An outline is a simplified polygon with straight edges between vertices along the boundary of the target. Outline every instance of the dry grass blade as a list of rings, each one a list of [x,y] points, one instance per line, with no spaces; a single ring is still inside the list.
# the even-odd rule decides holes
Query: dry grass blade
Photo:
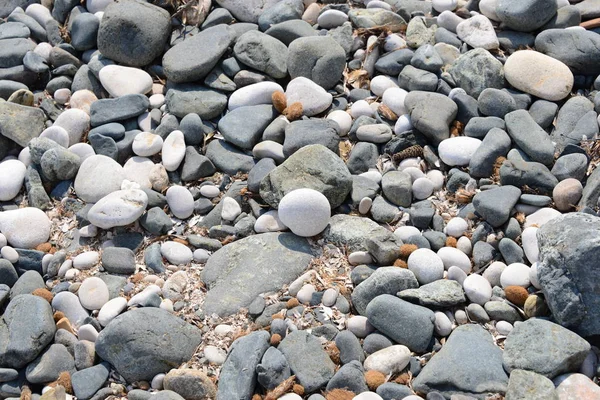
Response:
[[[267,394],[264,400],[277,400],[278,398],[291,391],[294,385],[296,377],[297,376],[293,375],[291,377],[285,380],[281,383],[274,389]]]

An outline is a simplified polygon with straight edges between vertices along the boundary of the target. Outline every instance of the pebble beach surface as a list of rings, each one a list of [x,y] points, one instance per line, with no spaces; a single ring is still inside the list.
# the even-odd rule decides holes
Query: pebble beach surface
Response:
[[[600,333],[600,1],[593,0],[0,0],[0,399],[23,400],[474,400],[600,400]]]

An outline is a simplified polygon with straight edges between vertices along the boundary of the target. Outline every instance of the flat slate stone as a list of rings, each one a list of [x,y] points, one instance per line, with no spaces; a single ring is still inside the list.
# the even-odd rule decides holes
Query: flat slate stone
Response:
[[[248,307],[253,300],[261,293],[280,290],[284,285],[290,283],[304,272],[313,257],[307,240],[290,233],[277,233],[273,232],[248,237],[232,243],[215,252],[209,259],[202,274],[202,279],[209,289],[204,305],[204,309],[207,315],[215,313],[224,316],[236,313],[243,307]],[[252,257],[248,257],[252,250],[258,248],[262,251],[254,253]]]
[[[30,107],[8,102],[0,102],[0,134],[12,140],[22,147],[27,146],[30,140],[39,136],[46,127],[44,123],[46,118],[44,112],[38,108]]]

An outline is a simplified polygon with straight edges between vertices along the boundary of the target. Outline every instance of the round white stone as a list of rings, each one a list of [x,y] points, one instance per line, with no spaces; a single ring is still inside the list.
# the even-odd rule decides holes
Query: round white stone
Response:
[[[394,126],[394,134],[399,135],[412,129],[413,128],[410,116],[409,114],[404,114],[399,116]]]
[[[547,207],[548,208],[542,208],[527,216],[524,224],[524,228],[533,227],[531,226],[541,227],[548,222],[562,215],[562,213],[555,209]]]
[[[434,9],[440,13],[444,11],[454,11],[456,8],[458,4],[458,0],[432,0],[432,5]]]
[[[396,87],[392,87],[385,90],[382,96],[382,103],[388,107],[392,111],[399,116],[409,113],[405,106],[405,98],[408,93],[406,90]]]
[[[407,261],[408,269],[413,272],[418,281],[422,285],[427,284],[443,278],[444,270],[444,265],[442,260],[436,253],[429,249],[422,248],[412,252]]]
[[[447,279],[449,280],[453,280],[463,285],[464,281],[467,277],[467,275],[464,270],[456,266],[450,266],[448,269],[447,275]]]
[[[412,189],[414,198],[418,200],[423,200],[427,198],[433,194],[434,186],[433,182],[431,182],[428,178],[422,177],[417,179],[413,182]]]
[[[447,224],[445,230],[446,234],[457,238],[461,237],[468,229],[468,225],[467,221],[462,218],[458,217],[453,217]]]
[[[69,136],[69,146],[79,143],[84,133],[88,131],[90,126],[90,117],[85,111],[76,108],[72,108],[64,111],[58,116],[53,126],[58,126],[64,128],[67,132]]]
[[[312,116],[319,114],[326,110],[331,104],[333,100],[333,96],[320,86],[308,78],[302,77],[297,77],[289,82],[285,94],[288,106],[299,101],[302,105],[303,115]]]
[[[127,308],[127,300],[122,297],[117,297],[110,300],[103,305],[100,310],[97,317],[98,320],[102,326],[105,326]]]
[[[366,116],[371,117],[375,114],[369,103],[365,100],[359,100],[354,103],[353,103],[351,107],[350,112],[353,118],[355,119],[361,116]]]
[[[539,264],[536,262],[532,264],[532,265],[529,272],[529,278],[531,283],[536,289],[540,290],[541,286],[539,282],[538,273]]]
[[[204,185],[200,187],[200,194],[205,197],[208,198],[212,198],[216,197],[220,195],[220,190],[218,189],[220,188],[215,185]]]
[[[149,97],[150,107],[154,109],[154,108],[158,109],[164,105],[166,100],[164,95],[159,93],[155,94],[154,94]]]
[[[456,29],[457,25],[463,21],[463,19],[451,11],[448,10],[441,12],[437,19],[437,23],[439,27],[442,27],[456,34]]]
[[[266,104],[272,104],[272,94],[276,91],[284,92],[283,88],[278,84],[274,82],[270,82],[261,82],[245,86],[233,92],[229,99],[228,108],[231,111],[239,107]]]
[[[171,264],[178,265],[183,265],[189,263],[193,258],[193,254],[191,250],[186,246],[180,243],[172,241],[166,241],[161,246],[161,252],[162,256],[166,258]]]
[[[158,286],[156,284],[152,284],[147,287],[141,292],[134,295],[128,302],[126,306],[131,307],[135,305],[144,304],[151,295],[156,294],[162,294],[162,289]]]
[[[358,207],[359,213],[363,215],[367,214],[370,210],[372,206],[373,200],[369,197],[364,197],[360,202]]]
[[[468,237],[464,236],[463,236],[458,239],[456,248],[458,249],[467,255],[470,255],[472,251],[472,246],[471,241]]]
[[[204,249],[196,249],[193,253],[193,258],[195,262],[201,263],[205,263],[209,260],[210,255],[208,251]]]
[[[348,21],[348,15],[344,12],[337,10],[331,9],[325,11],[318,16],[317,22],[320,28],[327,29],[332,29],[341,26],[344,22]]]
[[[338,297],[339,291],[333,288],[328,288],[330,289],[326,289],[323,295],[322,300],[322,304],[326,307],[330,307],[334,306]]]
[[[65,148],[69,147],[69,142],[70,140],[68,132],[63,128],[59,126],[51,126],[43,131],[40,135],[40,137],[44,137],[54,141],[60,145]]]
[[[363,316],[351,316],[347,321],[347,329],[354,334],[357,338],[363,338],[374,331],[375,329],[368,321],[367,317]]]
[[[493,26],[490,20],[485,15],[476,15],[458,24],[456,29],[458,37],[473,48],[482,48],[488,50],[497,49],[499,46],[499,42]]]
[[[82,163],[75,178],[74,187],[77,196],[85,202],[94,203],[109,194],[120,189],[122,183],[125,178],[124,170],[121,165],[111,158],[103,155],[93,155],[85,159]]]
[[[222,365],[225,361],[227,355],[225,351],[215,346],[209,345],[203,349],[204,355],[209,362],[216,365]]]
[[[109,300],[109,290],[105,282],[101,279],[97,277],[89,277],[83,281],[77,293],[80,301],[83,307],[89,310],[100,310]]]
[[[459,136],[446,139],[441,142],[438,147],[438,152],[442,161],[449,166],[467,166],[470,162],[472,156],[481,144],[481,140],[475,138],[463,136]]]
[[[297,300],[303,304],[307,304],[311,302],[312,296],[316,289],[315,288],[312,284],[305,284],[300,290],[296,296]]]
[[[344,136],[347,135],[352,125],[352,117],[346,111],[340,110],[335,110],[328,114],[327,119],[335,121],[339,125],[340,129],[340,136]]]
[[[144,212],[148,203],[148,197],[144,191],[137,189],[129,189],[127,190],[118,190],[104,197],[92,206],[88,213],[88,220],[93,224],[103,229],[109,229],[118,226],[126,226],[136,221]]]
[[[86,143],[78,143],[68,148],[71,152],[79,156],[82,163],[84,161],[89,157],[93,156],[96,154],[92,146]]]
[[[411,177],[413,184],[417,179],[425,177],[425,175],[422,170],[416,167],[409,167],[402,170],[407,173],[411,176]]]
[[[513,327],[509,322],[505,321],[498,321],[496,324],[496,329],[498,333],[498,334],[506,336],[507,335],[512,331]]]
[[[480,12],[491,20],[498,21],[500,21],[500,19],[496,13],[496,9],[498,2],[498,0],[480,0],[479,4],[479,8]]]
[[[539,254],[539,250],[537,238],[537,234],[538,228],[533,226],[524,229],[521,236],[522,244],[523,249],[526,256],[530,263],[534,263],[538,261]]]
[[[137,183],[142,188],[146,188],[150,189],[152,186],[150,179],[152,173],[155,165],[149,158],[134,156],[127,161],[123,167],[126,180]]]
[[[315,190],[306,188],[294,190],[285,195],[280,202],[278,209],[279,217],[284,224],[289,227],[292,232],[298,236],[309,237],[314,236],[322,232],[328,225],[331,214],[331,210],[329,202],[323,194]]]
[[[349,264],[354,266],[364,264],[369,264],[373,263],[373,260],[370,254],[366,251],[357,251],[350,253],[348,256],[348,260]]]
[[[159,153],[162,149],[163,145],[163,140],[161,136],[154,134],[150,132],[141,132],[135,136],[132,146],[133,152],[139,156],[146,157],[152,156]]]
[[[278,164],[282,163],[286,158],[283,151],[283,145],[277,142],[269,140],[265,140],[258,143],[253,147],[252,152],[254,157],[258,159],[267,158],[271,158]]]
[[[59,104],[61,105],[65,105],[69,100],[71,96],[71,90],[67,88],[62,88],[57,90],[56,90],[53,96],[55,101]]]
[[[50,234],[51,226],[51,222],[47,216],[42,210],[31,207],[26,207],[8,211],[0,212],[0,231],[11,245],[16,248],[22,248],[29,249],[34,248],[40,244],[47,242]]]
[[[279,218],[277,210],[271,210],[266,212],[257,218],[254,226],[254,230],[258,233],[274,232],[281,231],[288,229],[287,227]]]
[[[100,260],[100,256],[98,252],[94,251],[88,251],[80,254],[76,256],[73,260],[73,267],[80,270],[86,270],[90,269],[96,265]]]
[[[503,288],[510,286],[520,286],[527,289],[530,285],[529,275],[530,273],[530,269],[527,265],[520,263],[514,263],[507,266],[502,273],[500,277],[500,282]]]
[[[241,207],[238,202],[234,199],[230,197],[224,197],[222,203],[221,218],[228,221],[233,221],[242,213]]]
[[[185,156],[186,145],[185,144],[184,134],[179,130],[175,130],[169,134],[163,143],[162,150],[162,163],[167,171],[175,171],[179,167]]]
[[[8,160],[0,163],[0,201],[7,201],[11,200],[17,196],[21,189],[23,184],[26,172],[26,166],[20,160]]]
[[[119,97],[131,94],[144,94],[148,92],[152,89],[152,78],[148,73],[141,69],[128,67],[117,65],[107,65],[100,69],[99,75],[99,79],[102,85],[112,97]]]
[[[80,327],[77,332],[79,340],[86,340],[91,342],[95,342],[99,334],[93,326],[93,325],[89,324],[85,324]]]
[[[437,335],[443,337],[450,335],[452,331],[452,323],[445,313],[436,310],[435,315],[434,328]]]
[[[483,277],[487,279],[490,283],[492,287],[500,286],[500,278],[503,272],[506,268],[506,264],[500,261],[496,261],[491,264],[483,273]]]
[[[166,193],[166,198],[170,209],[174,216],[180,219],[185,219],[189,217],[193,214],[194,210],[194,199],[192,194],[186,187],[182,186],[171,186]]]
[[[471,270],[471,262],[468,256],[464,253],[458,249],[453,247],[444,247],[438,250],[437,254],[442,260],[446,269],[448,269],[452,266],[456,266],[462,269],[467,275]]]
[[[3,258],[7,260],[13,264],[18,262],[19,258],[19,255],[17,251],[13,248],[9,246],[6,245],[0,249],[0,254]]]
[[[492,293],[492,287],[487,279],[480,275],[476,274],[471,274],[464,280],[463,284],[463,288],[467,296],[471,302],[483,305],[491,299]]]
[[[399,88],[396,80],[386,75],[378,75],[371,80],[370,85],[370,89],[376,96],[381,97],[385,92],[387,90],[391,88]]]
[[[25,147],[19,152],[18,159],[20,161],[27,167],[32,164],[31,156],[29,147]]]
[[[90,113],[90,107],[92,103],[98,100],[94,93],[86,89],[76,91],[71,95],[69,105],[73,108],[80,109],[89,115]]]
[[[412,226],[400,226],[394,231],[394,235],[396,236],[404,242],[406,242],[413,236],[419,236],[421,235],[421,231],[417,228]]]
[[[400,345],[394,345],[380,350],[368,356],[364,363],[365,370],[373,370],[378,371],[386,375],[391,375],[401,371],[407,366],[410,361],[411,352],[406,346]]]

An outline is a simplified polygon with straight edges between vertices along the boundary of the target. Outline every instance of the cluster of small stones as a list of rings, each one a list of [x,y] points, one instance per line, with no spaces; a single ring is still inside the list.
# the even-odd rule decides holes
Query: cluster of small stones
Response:
[[[600,4],[599,0],[82,0],[7,0],[0,3],[0,399],[50,400],[127,398],[133,400],[419,400],[536,400],[600,400],[600,349],[594,345],[600,334],[600,167],[599,125],[600,99]]]

